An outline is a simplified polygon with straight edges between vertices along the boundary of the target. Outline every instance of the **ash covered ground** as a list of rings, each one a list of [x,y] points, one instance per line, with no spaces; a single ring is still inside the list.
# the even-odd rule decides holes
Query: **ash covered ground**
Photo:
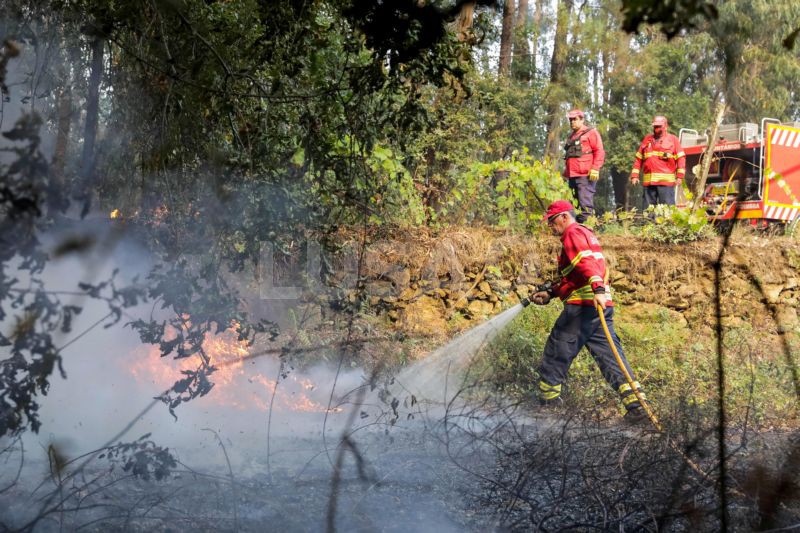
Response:
[[[21,481],[2,494],[2,521],[13,529],[25,525],[48,509],[54,510],[35,523],[36,531],[75,530],[136,530],[325,531],[331,506],[333,468],[319,438],[275,437],[269,466],[264,452],[242,451],[231,438],[222,437],[233,464],[228,471],[221,446],[210,441],[202,449],[178,451],[180,462],[175,471],[162,481],[136,479],[118,465],[110,472],[108,463],[101,458],[86,467],[83,473],[58,488],[48,473],[48,464],[40,458],[27,458]],[[388,435],[379,431],[364,432],[352,440],[359,454],[347,453],[336,493],[335,527],[341,531],[461,531],[482,529],[489,517],[475,508],[479,483],[450,456],[440,438],[419,426],[392,429]],[[473,448],[452,450],[457,443],[450,442],[451,451],[458,454],[458,462],[474,467],[490,459]],[[12,461],[3,466],[5,480],[16,468]],[[335,460],[335,450],[331,450],[331,460]],[[329,444],[335,448],[336,437]],[[61,475],[69,475],[69,467]]]
[[[65,356],[69,378],[55,381],[42,406],[42,431],[24,435],[21,440],[4,442],[0,475],[0,520],[9,530],[62,531],[151,530],[326,531],[332,505],[335,509],[334,527],[341,531],[460,531],[481,529],[490,517],[476,511],[477,478],[470,472],[493,462],[490,452],[452,424],[446,427],[439,415],[387,404],[371,394],[349,425],[348,415],[353,406],[337,398],[326,418],[325,412],[334,374],[330,369],[316,368],[309,374],[290,372],[271,390],[267,376],[277,378],[279,363],[265,357],[241,368],[231,377],[223,377],[211,393],[177,408],[175,420],[163,403],[153,399],[163,388],[157,364],[136,366],[142,353],[111,355],[99,365],[97,343],[127,345],[126,332],[113,329],[76,343]],[[353,371],[338,375],[337,384],[344,395],[361,385],[364,374]],[[337,487],[333,487],[337,451],[345,446]],[[116,442],[132,443],[130,448],[115,449]]]

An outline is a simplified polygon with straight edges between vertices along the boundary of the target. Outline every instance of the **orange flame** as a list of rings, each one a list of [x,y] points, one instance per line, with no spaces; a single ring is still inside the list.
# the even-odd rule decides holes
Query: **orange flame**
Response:
[[[245,341],[239,341],[235,325],[229,328],[216,336],[207,332],[203,344],[203,350],[216,370],[209,376],[215,387],[206,397],[219,406],[226,405],[245,410],[254,408],[263,411],[268,411],[274,394],[273,409],[294,412],[326,412],[326,406],[308,396],[317,387],[311,381],[291,373],[279,382],[254,369],[255,359],[248,360],[249,349]],[[141,346],[133,352],[136,359],[128,368],[137,381],[155,384],[160,390],[166,390],[183,377],[181,370],[196,370],[200,365],[198,355],[177,360],[169,356],[163,358],[157,345]],[[341,408],[331,408],[329,412],[340,412]]]
[[[120,210],[115,208],[114,210],[110,212],[109,217],[110,219],[114,219],[121,218],[121,212]]]

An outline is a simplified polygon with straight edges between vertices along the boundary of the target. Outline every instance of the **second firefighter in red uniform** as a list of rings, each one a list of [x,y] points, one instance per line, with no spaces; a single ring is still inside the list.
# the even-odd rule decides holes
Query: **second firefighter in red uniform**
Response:
[[[577,216],[578,222],[583,222],[594,213],[593,201],[600,170],[604,162],[605,154],[602,139],[598,131],[585,125],[584,120],[584,113],[579,109],[573,109],[568,115],[571,131],[564,146],[564,152],[565,165],[563,175],[566,179],[580,207],[580,212]]]
[[[675,188],[680,185],[685,175],[685,155],[678,139],[675,135],[668,133],[668,123],[665,116],[655,116],[652,123],[653,133],[645,136],[636,152],[633,168],[631,172],[631,182],[635,185],[641,181],[644,188],[643,210],[652,205],[662,204],[675,205]]]

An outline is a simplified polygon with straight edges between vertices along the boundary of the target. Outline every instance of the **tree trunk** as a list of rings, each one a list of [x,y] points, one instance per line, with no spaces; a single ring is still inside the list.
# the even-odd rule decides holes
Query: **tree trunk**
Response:
[[[478,0],[471,0],[462,4],[456,23],[456,32],[459,41],[464,42],[468,40],[473,23],[474,13],[477,1]]]
[[[536,0],[533,17],[533,34],[531,54],[532,73],[535,73],[537,64],[538,46],[541,30],[542,16],[544,8],[544,0]]]
[[[104,40],[98,37],[93,41],[92,48],[91,68],[89,78],[84,135],[81,165],[81,176],[85,189],[86,199],[90,201],[94,184],[95,154],[95,146],[98,122],[99,104],[99,92],[102,76],[103,68]],[[88,209],[87,205],[84,210]]]
[[[716,140],[720,125],[724,117],[726,108],[725,102],[717,102],[715,117],[708,140],[708,145],[701,158],[701,167],[700,174],[692,192],[693,194],[693,200],[691,214],[694,215],[699,207],[702,194],[705,189],[707,179],[711,163]]]
[[[64,172],[66,160],[66,155],[71,128],[72,114],[72,95],[71,88],[68,83],[58,92],[57,107],[57,133],[52,164],[52,175],[54,184],[59,190],[63,190],[64,182]]]
[[[515,27],[512,65],[515,78],[524,82],[530,82],[531,78],[531,58],[530,49],[528,41],[528,0],[519,0]]]
[[[498,72],[499,77],[507,77],[510,71],[512,47],[514,32],[514,27],[515,5],[514,0],[505,0],[503,10],[502,31],[501,35],[499,65]]]
[[[557,23],[551,62],[549,91],[550,96],[547,106],[547,112],[549,119],[548,129],[545,152],[545,157],[555,160],[559,154],[562,117],[561,113],[560,88],[564,81],[567,62],[567,37],[573,0],[561,0],[558,5]]]
[[[611,70],[610,64],[612,60],[612,54],[605,49],[602,53],[603,68],[602,73],[603,78],[602,81],[604,88],[602,94],[602,105],[606,105],[610,100],[610,94],[611,90],[609,81]]]

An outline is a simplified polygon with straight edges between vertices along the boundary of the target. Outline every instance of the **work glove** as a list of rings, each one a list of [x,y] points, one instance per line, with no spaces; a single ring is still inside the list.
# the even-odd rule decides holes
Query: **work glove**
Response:
[[[595,182],[599,180],[599,170],[593,169],[589,172],[588,178],[590,181]]]

